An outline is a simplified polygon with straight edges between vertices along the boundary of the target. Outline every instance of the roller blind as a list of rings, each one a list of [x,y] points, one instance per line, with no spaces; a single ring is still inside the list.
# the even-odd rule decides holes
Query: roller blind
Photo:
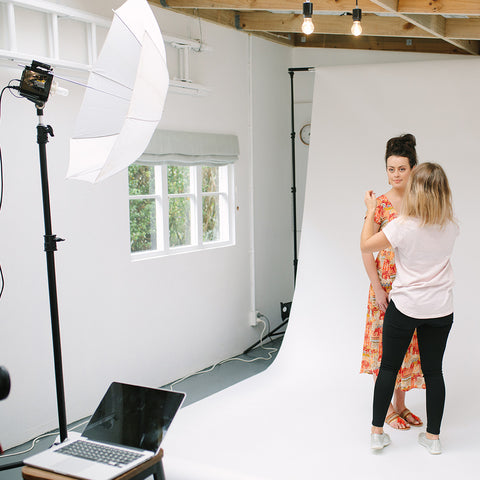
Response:
[[[150,142],[143,155],[137,160],[136,164],[147,165],[162,165],[167,164],[172,165],[193,166],[197,165],[220,166],[233,163],[238,159],[239,153],[238,137],[234,135],[176,131],[160,130],[156,130]]]

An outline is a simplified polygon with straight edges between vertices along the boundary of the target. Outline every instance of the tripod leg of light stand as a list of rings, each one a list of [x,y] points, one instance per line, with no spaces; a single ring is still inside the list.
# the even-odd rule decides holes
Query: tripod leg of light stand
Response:
[[[272,336],[284,334],[285,332],[276,333],[279,329],[288,324],[288,319],[284,322],[283,322],[263,337],[263,338],[252,345],[243,352],[243,355],[247,353],[255,347],[260,344],[266,339]]]
[[[49,293],[52,333],[55,373],[59,427],[61,442],[67,439],[67,427],[65,401],[62,360],[57,295],[54,253],[57,242],[62,240],[52,234],[52,229],[50,207],[47,164],[46,149],[46,144],[48,141],[48,135],[54,136],[51,126],[46,126],[42,123],[43,109],[37,106],[37,114],[39,118],[39,123],[37,127],[37,142],[39,146],[40,164],[45,228],[45,249],[46,255]]]
[[[11,469],[20,468],[24,466],[24,463],[22,462],[16,462],[14,463],[0,465],[0,471],[8,470]]]

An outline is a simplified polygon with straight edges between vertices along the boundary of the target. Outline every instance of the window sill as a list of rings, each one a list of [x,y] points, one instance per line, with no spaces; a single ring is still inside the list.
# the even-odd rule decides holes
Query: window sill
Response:
[[[205,244],[200,247],[195,245],[196,246],[186,246],[170,248],[169,250],[165,251],[156,250],[152,251],[139,252],[131,253],[131,261],[134,262],[151,259],[165,257],[170,257],[176,255],[191,253],[197,253],[205,251],[210,251],[216,249],[222,248],[231,247],[235,245],[235,243],[231,241],[227,241],[223,242],[210,242]]]

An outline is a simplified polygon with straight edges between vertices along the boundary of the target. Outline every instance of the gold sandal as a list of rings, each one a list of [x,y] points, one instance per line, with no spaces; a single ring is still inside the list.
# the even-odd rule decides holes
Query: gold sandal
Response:
[[[393,429],[402,430],[406,430],[410,429],[410,427],[409,423],[398,414],[394,412],[392,413],[386,417],[385,422],[390,425]],[[394,425],[403,425],[402,427],[396,426]]]
[[[409,424],[415,426],[421,426],[424,424],[423,423],[419,417],[413,414],[410,410],[406,408],[398,415]],[[409,422],[407,418],[410,414],[414,420],[415,421],[419,422],[417,423],[415,423]]]

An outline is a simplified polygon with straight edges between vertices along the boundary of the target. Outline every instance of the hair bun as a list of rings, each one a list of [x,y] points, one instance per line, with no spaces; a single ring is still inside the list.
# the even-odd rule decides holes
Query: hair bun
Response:
[[[409,133],[402,135],[398,138],[401,139],[405,144],[409,144],[411,147],[415,147],[416,145],[416,139],[414,135]]]

